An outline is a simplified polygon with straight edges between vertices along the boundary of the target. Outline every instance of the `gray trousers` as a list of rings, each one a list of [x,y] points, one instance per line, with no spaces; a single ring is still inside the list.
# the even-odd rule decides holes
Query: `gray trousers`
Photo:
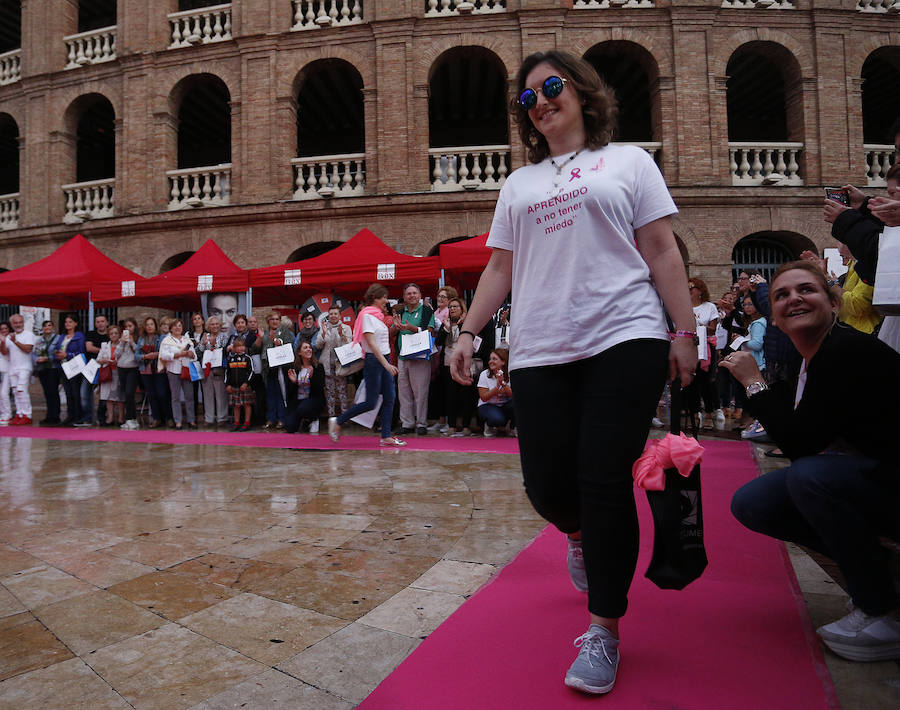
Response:
[[[218,368],[210,371],[210,376],[203,379],[201,383],[203,396],[205,422],[209,424],[216,422],[222,423],[230,421],[228,398],[226,390],[224,370]]]
[[[399,362],[398,388],[399,392],[401,426],[408,428],[427,426],[427,415],[429,390],[431,375],[431,362],[427,360],[401,360]]]

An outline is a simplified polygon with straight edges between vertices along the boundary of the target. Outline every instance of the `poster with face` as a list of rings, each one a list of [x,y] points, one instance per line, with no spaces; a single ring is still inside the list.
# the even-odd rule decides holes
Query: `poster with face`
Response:
[[[218,292],[214,293],[201,294],[201,311],[206,321],[211,317],[218,317],[222,322],[222,332],[229,335],[234,328],[233,323],[235,315],[239,313],[246,314],[247,294],[235,292]]]

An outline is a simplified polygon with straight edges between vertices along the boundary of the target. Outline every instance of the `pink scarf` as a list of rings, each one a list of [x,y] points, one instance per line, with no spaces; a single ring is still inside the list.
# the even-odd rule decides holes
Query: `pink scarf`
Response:
[[[386,316],[381,310],[374,306],[366,306],[358,313],[353,330],[353,343],[360,343],[363,337],[363,315],[370,315],[379,319],[389,328],[393,324],[393,320],[392,316]]]

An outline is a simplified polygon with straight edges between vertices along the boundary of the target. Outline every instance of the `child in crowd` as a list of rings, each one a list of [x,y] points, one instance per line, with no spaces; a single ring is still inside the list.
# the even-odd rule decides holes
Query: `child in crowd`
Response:
[[[234,410],[234,423],[231,431],[246,431],[250,429],[251,408],[255,401],[254,393],[249,383],[254,372],[251,358],[246,353],[246,344],[242,338],[236,338],[232,344],[232,352],[228,355],[226,375],[226,387],[229,397],[229,401]],[[242,406],[244,413],[244,421],[242,426],[240,416]]]
[[[115,352],[121,341],[121,329],[116,325],[110,325],[108,329],[109,341],[101,343],[97,361],[102,369],[109,368],[110,379],[99,381],[99,393],[100,401],[106,403],[106,415],[105,420],[100,420],[98,424],[107,426],[124,424],[124,398],[120,392],[119,374]]]

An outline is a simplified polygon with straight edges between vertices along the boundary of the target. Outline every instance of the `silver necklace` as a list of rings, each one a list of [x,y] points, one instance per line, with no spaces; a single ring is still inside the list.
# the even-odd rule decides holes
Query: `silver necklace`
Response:
[[[563,168],[576,158],[580,153],[582,149],[577,149],[570,157],[560,164],[556,163],[555,159],[551,157],[551,164],[556,168],[556,174],[553,180],[556,196],[560,193],[562,189],[560,184],[561,180],[561,176]]]

